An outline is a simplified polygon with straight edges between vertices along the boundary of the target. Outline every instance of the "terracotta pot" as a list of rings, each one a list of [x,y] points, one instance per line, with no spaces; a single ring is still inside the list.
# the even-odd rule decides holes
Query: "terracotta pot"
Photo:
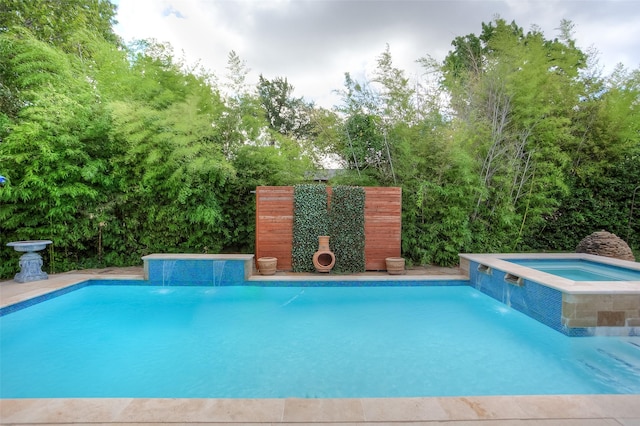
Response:
[[[273,257],[262,257],[258,259],[258,267],[260,274],[265,275],[274,275],[276,271],[277,263],[277,258]]]
[[[405,268],[405,259],[400,257],[389,257],[385,259],[388,274],[393,275],[400,275],[406,273]]]
[[[335,257],[334,252],[330,251],[329,240],[329,236],[319,236],[319,249],[314,253],[313,258],[313,263],[315,268],[317,272],[329,272],[334,267],[335,263]]]

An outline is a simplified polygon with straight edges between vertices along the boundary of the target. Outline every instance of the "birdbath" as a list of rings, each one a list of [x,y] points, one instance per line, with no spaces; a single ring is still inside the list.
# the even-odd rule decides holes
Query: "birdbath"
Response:
[[[15,275],[14,280],[20,283],[48,279],[48,275],[41,270],[43,264],[42,257],[37,252],[45,249],[47,245],[53,242],[49,240],[30,240],[28,241],[19,241],[7,243],[7,246],[12,247],[19,252],[26,252],[20,258],[19,263],[21,271]]]

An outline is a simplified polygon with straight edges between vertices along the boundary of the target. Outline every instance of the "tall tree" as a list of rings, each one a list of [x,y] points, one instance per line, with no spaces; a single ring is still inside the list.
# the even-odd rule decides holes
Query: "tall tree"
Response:
[[[220,129],[223,140],[224,151],[228,158],[233,158],[236,152],[245,145],[250,144],[267,145],[268,133],[262,130],[268,125],[264,118],[260,101],[254,88],[249,85],[246,80],[250,70],[246,64],[235,51],[231,51],[228,56],[227,67],[227,73],[220,89],[226,109],[225,113],[216,122],[216,126]]]
[[[115,19],[117,7],[110,0],[4,0],[0,5],[0,33],[7,31],[13,27],[19,27],[27,29],[39,40],[59,47],[68,52],[78,51],[81,41],[77,37],[77,33],[84,32],[98,36],[113,44],[118,44],[120,40],[113,30],[113,26],[117,23]]]
[[[226,97],[230,99],[237,99],[249,94],[250,90],[246,80],[250,70],[244,60],[241,60],[240,56],[233,50],[229,52],[227,60],[227,68],[225,91]]]
[[[313,108],[313,104],[305,102],[302,97],[298,98],[293,96],[294,87],[290,84],[286,78],[279,77],[269,80],[259,75],[258,92],[265,115],[271,129],[283,135],[299,139],[303,139],[309,136],[312,129],[312,124],[309,115],[310,110]]]
[[[114,100],[111,104],[113,118],[112,137],[125,148],[122,156],[112,160],[122,169],[128,171],[123,184],[132,191],[120,200],[119,211],[129,216],[138,227],[134,232],[140,237],[130,251],[139,252],[157,250],[168,244],[175,250],[201,250],[205,247],[216,251],[222,248],[218,230],[222,215],[222,204],[217,194],[235,172],[223,152],[221,129],[212,125],[223,116],[225,108],[217,92],[207,84],[206,77],[183,71],[179,63],[175,63],[171,52],[166,45],[145,42],[133,57],[130,94],[127,98]],[[157,241],[161,234],[163,242]]]
[[[508,24],[500,18],[483,26],[483,33],[478,37],[471,35],[457,41],[460,51],[451,52],[444,63],[445,85],[450,88],[457,125],[470,150],[476,154],[484,189],[477,197],[472,219],[481,230],[489,230],[494,234],[499,245],[512,241],[514,250],[523,233],[545,214],[554,211],[567,188],[564,175],[569,158],[567,147],[571,145],[572,135],[571,113],[579,98],[579,89],[575,82],[580,70],[584,65],[584,55],[568,40],[546,40],[538,28],[526,33],[514,23]]]
[[[414,102],[415,92],[403,70],[394,67],[389,45],[387,45],[385,50],[378,58],[372,81],[379,86],[379,99],[381,106],[381,113],[384,119],[390,124],[396,124],[401,123],[410,125],[414,123],[416,115]]]
[[[414,105],[415,92],[403,70],[394,67],[388,44],[385,50],[377,59],[377,67],[373,74],[371,81],[360,82],[352,79],[349,73],[345,74],[344,88],[340,93],[342,97],[342,104],[336,109],[344,114],[346,118],[342,137],[337,142],[344,162],[362,178],[362,171],[379,184],[385,185],[397,183],[393,162],[400,161],[400,145],[407,134],[406,129],[416,123],[416,109]]]
[[[562,200],[562,204],[556,212],[545,216],[536,233],[527,238],[527,244],[531,249],[550,248],[556,250],[574,250],[580,240],[592,232],[604,229],[614,233],[625,240],[637,253],[640,247],[640,221],[637,214],[640,177],[640,76],[639,70],[629,71],[619,65],[610,76],[602,78],[592,73],[588,74],[586,90],[575,108],[573,117],[575,138],[570,148],[571,161],[568,176],[570,191]]]
[[[109,152],[106,136],[109,122],[105,106],[99,99],[75,58],[48,44],[36,39],[26,30],[16,29],[0,34],[0,51],[4,52],[3,62],[8,75],[14,76],[10,84],[19,92],[22,106],[5,129],[5,136],[0,144],[0,165],[11,182],[0,191],[0,226],[3,234],[15,239],[45,238],[55,240],[56,257],[78,260],[85,246],[87,237],[93,233],[91,213],[97,203],[104,201],[104,187],[109,184],[109,160],[103,157],[103,151]]]

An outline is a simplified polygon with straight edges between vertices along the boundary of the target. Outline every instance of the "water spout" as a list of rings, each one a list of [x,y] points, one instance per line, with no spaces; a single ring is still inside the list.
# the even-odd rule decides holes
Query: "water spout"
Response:
[[[171,282],[171,279],[173,274],[173,270],[175,266],[176,260],[166,260],[162,261],[162,286],[169,286]]]
[[[224,276],[224,271],[226,264],[226,260],[212,260],[212,277],[213,283],[212,281],[213,286],[218,286],[222,285],[223,280]]]

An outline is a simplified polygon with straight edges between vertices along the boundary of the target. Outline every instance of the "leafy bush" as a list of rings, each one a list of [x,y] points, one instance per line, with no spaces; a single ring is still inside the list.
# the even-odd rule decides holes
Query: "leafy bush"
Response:
[[[294,208],[292,254],[292,268],[294,272],[310,272],[315,270],[313,263],[313,256],[318,248],[318,236],[328,235],[328,227],[329,221],[327,203],[327,193],[325,185],[308,184],[294,185]]]
[[[365,240],[364,217],[365,193],[363,187],[343,186],[337,186],[333,188],[329,212],[329,233],[332,242],[331,246],[336,258],[335,270],[341,272],[365,272]]]

